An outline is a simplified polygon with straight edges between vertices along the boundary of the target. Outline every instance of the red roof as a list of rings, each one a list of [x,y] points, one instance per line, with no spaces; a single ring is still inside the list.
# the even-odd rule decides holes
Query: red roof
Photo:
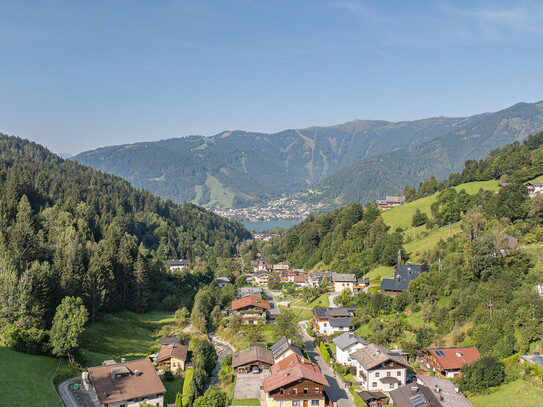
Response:
[[[270,305],[268,301],[258,298],[251,296],[247,296],[232,302],[232,310],[236,310],[244,307],[253,306],[268,310],[270,309]]]
[[[304,274],[299,274],[301,275],[296,275],[294,278],[294,283],[305,283],[308,278],[308,276]]]
[[[326,378],[321,372],[319,366],[296,353],[294,353],[270,367],[271,375],[263,379],[263,386],[265,391],[269,392],[293,382],[297,382],[298,380],[305,379],[327,386],[329,385]]]
[[[479,358],[479,351],[473,346],[469,346],[467,347],[437,348],[426,349],[445,370],[453,370],[460,369],[465,364],[471,364]]]

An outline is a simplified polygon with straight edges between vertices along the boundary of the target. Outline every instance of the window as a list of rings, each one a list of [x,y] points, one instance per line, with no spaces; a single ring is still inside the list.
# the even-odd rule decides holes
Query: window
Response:
[[[312,400],[311,403],[312,406],[318,406],[319,404],[319,400]]]
[[[375,375],[375,377],[379,377],[380,373],[378,372],[376,372]]]
[[[280,388],[280,394],[284,394],[284,388]]]
[[[304,388],[304,394],[308,394],[308,388]]]
[[[292,401],[292,406],[295,407],[293,406],[297,406],[299,407],[300,405],[300,401]]]
[[[390,389],[394,389],[394,385],[392,382],[390,385]]]
[[[319,388],[317,387],[315,387],[315,393],[319,393]]]
[[[389,370],[387,373],[387,377],[390,377],[391,376],[391,372]]]
[[[401,376],[401,372],[399,369],[397,372],[397,376]]]
[[[293,394],[297,394],[297,388],[294,388],[293,390]]]
[[[372,385],[372,387],[377,387],[377,382],[373,382]]]
[[[445,353],[443,351],[439,350],[438,350],[435,352],[437,356],[444,357],[445,355]]]

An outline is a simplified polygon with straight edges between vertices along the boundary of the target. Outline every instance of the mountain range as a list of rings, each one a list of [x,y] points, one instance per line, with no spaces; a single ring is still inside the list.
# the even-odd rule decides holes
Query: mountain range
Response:
[[[406,184],[415,185],[433,175],[441,179],[462,168],[466,159],[481,159],[491,150],[543,129],[543,102],[535,103],[519,103],[501,111],[457,118],[439,117],[411,121],[395,122],[371,120],[355,120],[335,126],[287,130],[272,134],[237,131],[226,131],[210,137],[192,136],[158,141],[106,147],[78,154],[73,159],[103,171],[121,176],[137,187],[147,189],[164,198],[179,202],[188,201],[209,207],[243,207],[311,188],[319,190],[321,200],[338,205],[351,201],[367,202],[385,195],[401,192]]]

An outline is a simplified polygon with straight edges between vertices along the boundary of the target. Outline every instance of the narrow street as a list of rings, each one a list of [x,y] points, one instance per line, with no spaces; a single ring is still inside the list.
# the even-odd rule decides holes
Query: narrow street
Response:
[[[336,407],[356,407],[347,394],[347,392],[336,378],[331,368],[323,360],[315,349],[313,344],[313,340],[306,332],[304,327],[305,323],[301,322],[300,326],[306,349],[308,355],[312,361],[318,364],[329,383],[329,386],[324,389]]]

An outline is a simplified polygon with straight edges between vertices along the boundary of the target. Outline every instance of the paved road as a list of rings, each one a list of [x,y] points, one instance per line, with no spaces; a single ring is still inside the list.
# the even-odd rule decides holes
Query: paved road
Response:
[[[63,402],[66,407],[79,407],[79,404],[69,389],[69,385],[73,383],[81,380],[81,377],[77,377],[65,381],[60,384],[58,390]]]
[[[266,296],[270,303],[270,311],[269,311],[271,315],[278,315],[280,312],[277,302],[276,302],[274,297],[271,292],[267,289],[263,289],[263,292],[265,296]]]
[[[333,403],[339,407],[356,407],[354,403],[349,398],[346,391],[338,381],[330,367],[327,365],[314,348],[312,338],[309,337],[304,329],[301,330],[306,347],[306,351],[311,360],[317,363],[321,369],[322,372],[326,377],[330,385],[324,389]],[[302,323],[300,323],[301,326],[306,326]]]
[[[329,300],[329,307],[332,308],[338,308],[338,306],[334,303],[334,299],[341,294],[339,293],[333,293],[328,296]]]

